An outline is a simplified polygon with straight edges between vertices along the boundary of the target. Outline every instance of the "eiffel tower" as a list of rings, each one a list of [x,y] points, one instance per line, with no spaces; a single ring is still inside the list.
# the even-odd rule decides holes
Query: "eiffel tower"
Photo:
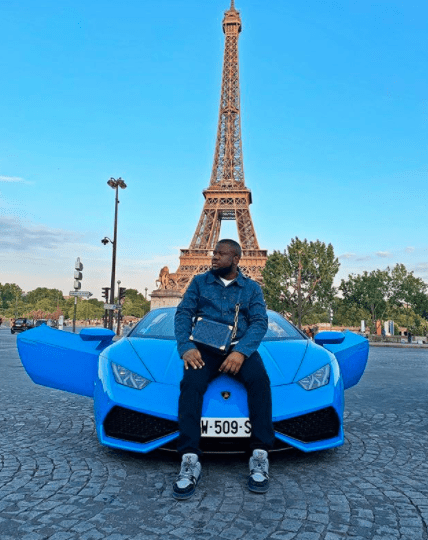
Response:
[[[219,239],[222,220],[236,220],[239,242],[242,248],[242,256],[239,267],[244,274],[260,282],[261,278],[261,271],[264,267],[267,259],[267,250],[260,250],[249,209],[252,200],[251,191],[245,187],[241,135],[240,97],[239,79],[238,40],[242,27],[239,11],[235,9],[234,0],[231,0],[230,9],[225,12],[222,24],[225,35],[225,44],[220,105],[216,144],[214,160],[209,187],[203,191],[205,203],[189,249],[181,249],[180,264],[176,273],[167,275],[161,288],[184,292],[194,275],[207,271],[211,266],[211,253]]]

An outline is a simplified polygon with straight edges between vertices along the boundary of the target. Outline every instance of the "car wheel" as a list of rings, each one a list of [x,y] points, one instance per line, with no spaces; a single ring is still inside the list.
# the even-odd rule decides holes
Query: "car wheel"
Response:
[[[14,334],[16,332],[12,330],[11,329],[11,333]]]

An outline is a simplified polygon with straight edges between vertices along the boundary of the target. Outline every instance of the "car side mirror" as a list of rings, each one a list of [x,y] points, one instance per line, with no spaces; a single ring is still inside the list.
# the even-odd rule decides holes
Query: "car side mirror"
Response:
[[[103,328],[83,328],[79,334],[80,338],[84,341],[98,341],[103,344],[110,344],[115,336],[115,332],[109,329]]]
[[[322,346],[325,344],[339,344],[343,342],[345,338],[344,333],[335,331],[324,331],[315,335],[314,339],[315,343]]]

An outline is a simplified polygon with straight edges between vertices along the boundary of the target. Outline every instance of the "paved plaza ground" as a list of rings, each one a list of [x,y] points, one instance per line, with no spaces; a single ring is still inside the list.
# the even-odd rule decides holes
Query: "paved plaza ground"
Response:
[[[167,539],[286,540],[393,539],[428,540],[428,353],[426,349],[375,348],[371,350],[368,367],[360,384],[346,392],[345,443],[341,448],[312,454],[291,451],[271,456],[271,488],[266,495],[252,494],[246,490],[247,461],[242,457],[206,457],[203,462],[203,477],[194,498],[186,502],[174,502],[171,487],[180,466],[174,453],[158,452],[146,456],[110,450],[100,446],[96,438],[91,400],[34,385],[23,370],[16,349],[16,339],[7,328],[0,326],[0,540],[154,540]]]

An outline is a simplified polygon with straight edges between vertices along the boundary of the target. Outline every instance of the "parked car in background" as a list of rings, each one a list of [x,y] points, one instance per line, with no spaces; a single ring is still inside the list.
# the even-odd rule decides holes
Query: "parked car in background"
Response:
[[[39,319],[35,321],[34,327],[38,327],[44,324],[48,325],[48,320],[46,319]]]
[[[11,332],[12,334],[25,331],[34,327],[33,322],[31,319],[23,318],[17,318],[11,327]]]

